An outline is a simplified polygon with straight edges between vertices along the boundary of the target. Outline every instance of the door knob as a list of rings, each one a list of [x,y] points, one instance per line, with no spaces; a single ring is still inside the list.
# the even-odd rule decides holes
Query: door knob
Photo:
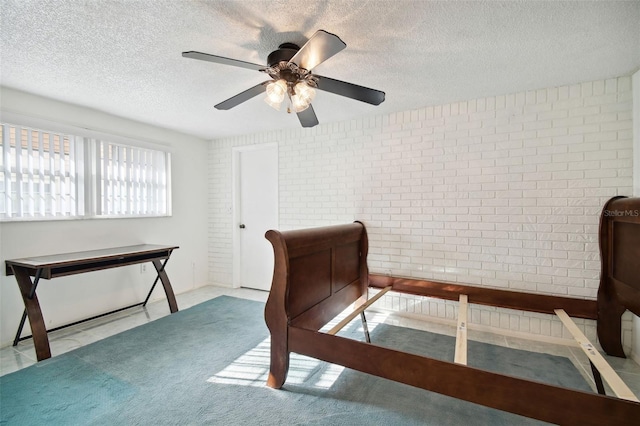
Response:
[[[240,224],[239,227],[241,229],[245,229],[245,224]]]

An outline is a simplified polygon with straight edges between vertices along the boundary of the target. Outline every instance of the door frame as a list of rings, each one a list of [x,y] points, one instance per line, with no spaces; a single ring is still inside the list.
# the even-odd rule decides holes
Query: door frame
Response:
[[[233,271],[232,284],[233,288],[239,288],[241,284],[240,281],[241,256],[240,231],[241,218],[240,179],[241,175],[240,166],[240,157],[243,152],[267,149],[275,149],[276,153],[276,162],[277,176],[279,177],[279,151],[277,142],[256,144],[242,146],[232,147],[232,240],[233,250],[232,254],[233,266]],[[279,225],[279,178],[276,184],[276,195],[277,221]]]

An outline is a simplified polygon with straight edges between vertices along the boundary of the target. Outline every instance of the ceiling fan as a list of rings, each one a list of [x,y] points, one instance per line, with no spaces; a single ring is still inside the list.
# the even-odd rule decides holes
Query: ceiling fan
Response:
[[[292,43],[284,43],[268,55],[267,66],[260,65],[234,59],[194,51],[182,52],[183,57],[201,60],[255,70],[268,74],[270,79],[248,89],[216,105],[215,109],[228,110],[264,92],[268,95],[264,101],[278,110],[285,99],[288,103],[287,112],[296,112],[302,127],[313,127],[319,123],[311,103],[315,96],[315,88],[378,106],[385,98],[385,92],[314,74],[311,71],[318,65],[344,49],[346,45],[339,37],[320,29],[301,47]]]

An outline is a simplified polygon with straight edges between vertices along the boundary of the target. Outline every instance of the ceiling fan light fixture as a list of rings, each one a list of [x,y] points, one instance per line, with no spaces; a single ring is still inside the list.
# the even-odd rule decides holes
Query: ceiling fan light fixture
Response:
[[[323,30],[317,30],[302,47],[292,43],[282,43],[277,50],[270,53],[267,58],[267,66],[260,65],[240,60],[193,51],[182,52],[183,57],[253,70],[268,74],[269,80],[260,83],[214,106],[218,110],[229,110],[258,95],[266,92],[265,102],[275,109],[279,111],[286,97],[286,109],[288,113],[296,112],[302,127],[313,127],[319,123],[311,103],[315,96],[315,88],[373,105],[378,105],[385,100],[385,92],[326,77],[314,75],[311,70],[344,49],[346,45],[338,36]]]

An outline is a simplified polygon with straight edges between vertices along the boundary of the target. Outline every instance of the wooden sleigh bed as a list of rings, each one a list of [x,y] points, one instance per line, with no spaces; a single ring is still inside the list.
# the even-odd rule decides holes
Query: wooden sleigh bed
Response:
[[[370,374],[489,407],[556,424],[603,425],[639,424],[640,418],[640,403],[576,326],[571,317],[597,320],[598,340],[608,354],[624,357],[621,341],[621,316],[627,308],[640,316],[640,198],[614,197],[604,207],[600,221],[601,279],[597,300],[588,300],[485,288],[455,284],[369,274],[367,263],[368,242],[365,226],[360,223],[282,232],[271,230],[265,235],[274,248],[275,262],[273,282],[265,310],[265,319],[271,334],[271,363],[267,386],[281,388],[287,377],[290,353],[294,352]],[[590,360],[599,394],[584,392],[478,369],[466,365],[466,305],[470,303],[557,315],[573,335]],[[389,290],[399,292],[460,301],[455,361],[449,362],[399,351],[335,335],[336,331],[361,312],[377,298]],[[354,303],[359,308],[328,332],[318,331]],[[605,396],[601,376],[605,378],[617,396]],[[368,301],[368,288],[382,289]]]

